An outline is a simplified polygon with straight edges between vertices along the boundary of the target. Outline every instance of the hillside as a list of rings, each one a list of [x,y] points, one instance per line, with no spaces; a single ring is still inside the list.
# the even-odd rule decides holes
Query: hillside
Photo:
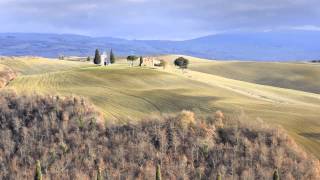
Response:
[[[56,59],[50,59],[38,57],[30,57],[26,56],[28,57],[2,57],[0,60],[0,64],[10,68],[17,73],[21,75],[30,75],[43,74],[53,72],[57,72],[75,69],[79,69],[77,68],[92,66],[87,64],[77,62],[67,61],[60,61]]]
[[[210,115],[220,109],[228,115],[245,114],[253,121],[260,120],[271,124],[280,125],[301,145],[307,150],[319,157],[320,142],[317,135],[320,130],[320,126],[318,121],[320,104],[320,95],[305,92],[262,85],[230,79],[202,72],[189,70],[186,74],[177,69],[167,70],[135,67],[131,68],[126,64],[122,63],[107,67],[95,67],[85,62],[72,62],[41,60],[45,63],[52,63],[56,65],[51,67],[51,72],[46,72],[35,74],[26,66],[19,66],[13,63],[22,64],[35,64],[39,62],[31,58],[8,62],[4,63],[21,73],[20,76],[10,83],[8,87],[14,89],[20,93],[31,93],[35,92],[45,94],[67,96],[74,95],[81,96],[90,101],[102,112],[108,122],[130,122],[153,116],[158,116],[164,113],[175,113],[185,110],[193,111],[197,114]]]
[[[108,37],[95,37],[67,34],[47,34],[25,33],[0,33],[0,55],[13,56],[17,56],[30,55],[56,58],[60,55],[71,56],[69,55],[83,56],[87,57],[93,55],[95,49],[99,47],[100,51],[113,48],[117,55],[127,55],[131,54],[142,55],[177,54],[182,54],[211,59],[233,60],[274,61],[280,61],[311,60],[320,58],[320,48],[313,43],[320,40],[320,32],[316,31],[269,31],[271,32],[249,33],[229,33],[212,35],[189,40],[176,41],[156,40],[131,40]]]
[[[38,164],[38,170],[44,179],[97,179],[98,174],[103,179],[155,179],[157,164],[163,179],[215,179],[219,174],[225,179],[240,179],[244,177],[251,179],[271,179],[276,169],[281,179],[315,179],[320,176],[320,168],[319,161],[301,150],[295,143],[283,130],[270,127],[262,123],[250,124],[244,117],[230,118],[219,112],[205,118],[196,117],[192,112],[184,111],[178,114],[164,117],[148,118],[138,123],[122,125],[117,124],[104,126],[98,118],[98,114],[90,104],[80,98],[74,97],[44,96],[35,95],[21,96],[9,91],[0,92],[0,136],[0,169],[0,178],[7,179],[34,179],[36,164]]]
[[[237,61],[215,61],[197,58],[186,56],[191,61],[190,65],[190,69],[196,71],[228,78],[238,80],[254,83],[290,89],[298,90],[320,94],[320,85],[319,81],[320,73],[320,65],[315,63],[293,62],[253,62],[245,61],[241,62]],[[179,56],[173,55],[175,56],[160,56],[160,58],[164,59],[171,62]]]
[[[120,119],[122,120],[139,118],[143,117],[147,114],[153,114],[158,115],[162,113],[167,113],[176,112],[185,109],[191,109],[195,108],[203,112],[212,113],[217,108],[211,109],[207,107],[209,102],[217,98],[213,96],[203,96],[199,94],[195,95],[197,89],[201,89],[208,90],[207,85],[184,78],[180,78],[171,74],[158,72],[150,69],[130,68],[126,65],[116,65],[112,68],[98,67],[92,68],[90,67],[66,71],[51,73],[47,73],[39,75],[24,75],[19,77],[8,86],[12,87],[20,92],[35,92],[47,94],[53,94],[70,95],[74,94],[88,98],[109,118],[115,120]]]

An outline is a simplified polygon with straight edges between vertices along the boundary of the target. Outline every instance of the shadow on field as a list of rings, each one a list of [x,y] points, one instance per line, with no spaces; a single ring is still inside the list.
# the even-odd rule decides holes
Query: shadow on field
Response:
[[[150,90],[137,92],[137,97],[147,100],[151,104],[159,107],[160,111],[165,112],[175,112],[183,110],[191,110],[196,108],[202,112],[215,112],[217,107],[214,107],[214,102],[218,101],[223,99],[223,98],[215,96],[197,95],[193,95],[191,94],[196,92],[190,92],[190,90],[186,89],[165,90],[161,89],[156,89],[154,90]]]
[[[301,135],[307,138],[312,138],[318,140],[320,140],[320,133],[301,133],[298,135]]]

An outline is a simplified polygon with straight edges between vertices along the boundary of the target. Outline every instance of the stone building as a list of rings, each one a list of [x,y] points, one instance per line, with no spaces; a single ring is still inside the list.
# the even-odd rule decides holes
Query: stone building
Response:
[[[143,60],[143,64],[142,65],[144,66],[153,67],[156,65],[154,64],[159,64],[160,62],[160,60],[158,58],[154,57],[144,57]]]

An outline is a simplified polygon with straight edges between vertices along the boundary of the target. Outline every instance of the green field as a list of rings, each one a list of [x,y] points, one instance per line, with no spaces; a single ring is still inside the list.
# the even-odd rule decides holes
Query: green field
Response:
[[[107,121],[128,121],[165,113],[174,113],[185,109],[204,114],[210,114],[220,109],[228,115],[245,113],[249,120],[262,120],[271,124],[281,125],[300,145],[320,158],[320,95],[313,93],[250,83],[256,81],[248,77],[259,74],[259,64],[246,69],[245,72],[235,71],[238,65],[240,69],[248,67],[248,62],[231,62],[229,69],[219,67],[211,68],[222,62],[213,62],[197,59],[191,59],[191,70],[183,72],[172,67],[166,70],[141,67],[130,67],[126,64],[122,63],[106,67],[96,67],[86,62],[57,61],[42,59],[26,59],[2,60],[0,63],[10,67],[19,72],[20,76],[10,83],[8,88],[12,88],[22,93],[39,93],[55,95],[73,95],[82,96],[91,101],[105,116]],[[301,65],[294,63],[283,63],[281,67],[288,66],[288,70],[292,66],[298,69],[301,68],[299,75],[306,79],[313,78],[314,73],[310,74],[306,72],[305,68],[312,65],[305,64]],[[316,82],[310,84],[311,80],[304,83],[309,90],[318,86]],[[279,63],[268,63],[268,67],[278,69]],[[228,74],[239,73],[239,77],[228,77]],[[233,80],[242,78],[243,81]],[[296,87],[304,85],[298,83]],[[313,70],[317,73],[318,67]],[[287,80],[286,75],[282,79]],[[168,56],[163,58],[173,58]]]

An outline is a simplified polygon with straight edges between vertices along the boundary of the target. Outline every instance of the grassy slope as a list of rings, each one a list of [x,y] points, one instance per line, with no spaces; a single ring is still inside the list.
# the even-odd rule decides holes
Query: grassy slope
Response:
[[[5,65],[9,67],[19,73],[23,75],[27,75],[40,74],[58,71],[63,71],[77,68],[82,67],[91,66],[86,63],[82,63],[69,61],[54,60],[50,59],[42,58],[33,57],[35,58],[29,57],[21,57],[17,58],[4,58],[0,59],[0,64]]]
[[[224,112],[239,112],[244,111],[247,115],[253,119],[260,118],[267,122],[281,125],[302,145],[311,152],[320,157],[320,138],[319,140],[320,124],[319,120],[320,114],[320,96],[315,94],[248,83],[225,78],[209,74],[193,71],[184,74],[176,70],[166,71],[135,67],[129,69],[127,65],[121,64],[110,67],[90,67],[90,65],[85,63],[69,62],[51,62],[45,61],[43,66],[51,64],[49,68],[37,68],[36,75],[32,69],[39,64],[38,60],[19,61],[15,63],[5,63],[23,74],[11,83],[10,87],[14,88],[21,92],[38,92],[54,94],[68,95],[73,94],[83,96],[91,100],[105,115],[107,119],[114,119],[139,118],[155,114],[175,112],[185,109],[206,113],[211,113],[221,108]],[[30,65],[19,65],[26,63]]]
[[[5,66],[1,64],[0,65],[0,71],[3,71],[4,70],[6,66]]]
[[[316,93],[320,94],[320,85],[319,81],[320,75],[320,65],[317,64],[305,63],[263,62],[242,62],[234,61],[230,62],[222,61],[210,61],[191,57],[187,58],[191,60],[190,69],[197,71],[220,76],[233,79],[255,83],[298,90]],[[166,56],[163,58],[171,61],[178,56]]]
[[[74,94],[83,96],[89,98],[105,114],[107,118],[140,118],[146,115],[175,112],[185,109],[197,108],[205,112],[213,112],[206,105],[215,97],[203,97],[199,94],[194,96],[196,88],[202,88],[207,90],[207,86],[197,82],[194,82],[185,78],[183,79],[167,73],[160,73],[149,69],[129,68],[121,66],[110,68],[86,68],[58,73],[49,73],[42,75],[21,76],[10,85],[21,91],[34,91],[48,93],[59,93],[63,95],[70,95]]]

